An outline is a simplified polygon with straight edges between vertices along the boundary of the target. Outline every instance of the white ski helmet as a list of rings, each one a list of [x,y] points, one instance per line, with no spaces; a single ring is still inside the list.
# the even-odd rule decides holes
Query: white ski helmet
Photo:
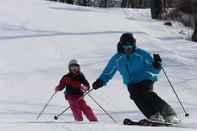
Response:
[[[69,62],[68,69],[69,67],[69,71],[71,71],[70,68],[71,70],[71,66],[76,66],[80,67],[80,66],[77,60],[75,59],[71,59]]]
[[[78,61],[75,59],[71,59],[69,62],[69,66],[72,65],[79,65]]]

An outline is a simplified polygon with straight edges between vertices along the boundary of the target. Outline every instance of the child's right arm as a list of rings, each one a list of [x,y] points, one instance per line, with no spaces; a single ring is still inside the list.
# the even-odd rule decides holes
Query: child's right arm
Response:
[[[65,86],[69,84],[71,80],[70,79],[69,77],[65,76],[64,75],[60,81],[58,86],[56,86],[55,91],[55,92],[62,91],[65,87]]]

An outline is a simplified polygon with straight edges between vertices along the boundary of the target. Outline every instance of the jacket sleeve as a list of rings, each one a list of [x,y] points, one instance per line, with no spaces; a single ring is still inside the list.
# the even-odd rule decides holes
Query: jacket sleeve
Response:
[[[71,81],[71,79],[65,75],[66,76],[63,76],[58,85],[57,87],[56,85],[56,90],[60,91],[64,89],[66,85],[68,85]]]
[[[89,83],[85,77],[83,73],[81,73],[81,81],[84,86],[90,87]]]
[[[117,70],[117,62],[120,57],[121,57],[120,54],[121,53],[118,53],[114,55],[109,61],[102,73],[98,79],[102,80],[104,83],[105,86],[109,80],[112,79],[112,78],[116,72]]]

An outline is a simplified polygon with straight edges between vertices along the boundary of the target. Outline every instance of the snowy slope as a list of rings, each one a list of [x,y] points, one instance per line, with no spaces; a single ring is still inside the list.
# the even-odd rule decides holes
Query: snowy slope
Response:
[[[138,130],[142,131],[149,130],[167,130],[164,127],[160,128],[128,127],[113,123],[98,106],[87,97],[86,100],[94,109],[99,119],[99,123],[87,123],[86,119],[84,123],[74,123],[73,118],[70,111],[67,112],[55,123],[52,117],[69,105],[64,100],[63,93],[58,93],[52,101],[43,116],[37,121],[35,118],[54,91],[54,88],[63,74],[67,71],[67,63],[72,58],[77,58],[80,62],[84,73],[91,83],[96,79],[103,69],[110,56],[116,51],[116,45],[120,35],[124,32],[133,32],[137,40],[137,45],[153,53],[160,53],[163,58],[164,65],[176,89],[186,108],[190,114],[190,118],[185,118],[183,113],[162,72],[160,78],[155,87],[156,91],[173,106],[178,113],[183,122],[191,128],[179,128],[179,130],[196,130],[197,126],[197,121],[196,117],[197,113],[197,89],[195,88],[197,77],[197,45],[182,38],[188,37],[180,33],[180,29],[177,26],[172,28],[164,26],[162,22],[151,20],[149,10],[117,9],[107,9],[89,8],[69,5],[56,3],[43,0],[0,0],[0,91],[0,130],[5,131],[33,131],[54,130],[63,131],[67,130],[72,131],[83,131],[92,130],[99,131],[103,130],[124,131]],[[143,118],[143,116],[129,98],[127,91],[122,82],[118,72],[115,77],[105,88],[90,93],[110,113],[120,124],[125,117],[129,117],[136,120]],[[178,130],[176,128],[166,128],[170,131]]]

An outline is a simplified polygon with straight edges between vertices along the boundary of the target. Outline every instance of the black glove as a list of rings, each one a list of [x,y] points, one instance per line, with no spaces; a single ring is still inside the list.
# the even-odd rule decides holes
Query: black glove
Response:
[[[153,54],[153,60],[154,58],[153,66],[158,69],[162,68],[161,67],[162,60],[159,54]]]
[[[103,80],[97,79],[92,85],[93,89],[95,89],[95,90],[102,87],[104,84]]]

